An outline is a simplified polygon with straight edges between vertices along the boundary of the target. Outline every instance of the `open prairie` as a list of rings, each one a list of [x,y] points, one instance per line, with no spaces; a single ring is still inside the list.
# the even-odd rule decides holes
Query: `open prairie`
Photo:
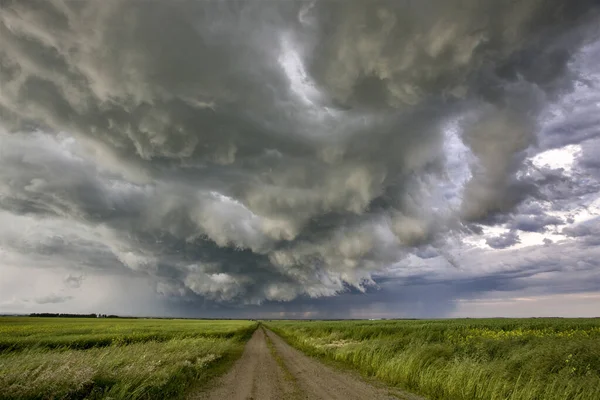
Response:
[[[592,400],[600,399],[600,319],[490,319],[482,320],[464,319],[458,320],[319,321],[269,321],[266,326],[291,344],[306,353],[358,371],[365,376],[435,399],[463,399],[560,400],[569,399]]]
[[[245,343],[258,324],[250,321],[138,319],[36,318],[17,317],[13,318],[0,318],[0,399],[94,399],[99,398],[122,399],[181,398],[192,386],[206,381],[213,375],[224,371],[241,353]]]
[[[204,399],[419,399],[503,399],[560,399],[597,400],[600,396],[600,319],[507,319],[336,321],[264,321],[137,319],[31,318],[0,318],[0,399],[156,399],[171,398]]]

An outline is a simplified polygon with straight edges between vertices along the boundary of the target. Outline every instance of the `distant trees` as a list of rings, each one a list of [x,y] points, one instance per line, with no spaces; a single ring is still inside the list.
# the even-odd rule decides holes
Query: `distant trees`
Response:
[[[28,315],[31,317],[44,317],[49,318],[47,317],[53,318],[51,317],[58,318],[120,318],[116,315],[98,314],[93,313],[91,314],[84,314],[62,313],[32,313]]]

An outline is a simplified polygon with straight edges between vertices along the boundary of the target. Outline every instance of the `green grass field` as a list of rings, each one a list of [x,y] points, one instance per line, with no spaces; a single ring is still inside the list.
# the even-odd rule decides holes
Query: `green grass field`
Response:
[[[365,375],[425,396],[431,399],[457,399],[564,400],[569,399],[600,400],[600,319],[503,319],[469,320],[368,321],[271,321],[264,323],[294,346],[307,353],[359,371]]]
[[[358,370],[364,375],[433,399],[520,399],[559,400],[569,399],[600,400],[600,319],[492,319],[486,320],[376,321],[269,321],[264,324],[302,351],[338,365]],[[129,399],[184,398],[189,391],[199,388],[212,377],[225,371],[240,354],[258,323],[247,321],[142,319],[102,319],[2,317],[0,321],[0,399]]]
[[[245,343],[256,327],[256,323],[248,321],[139,319],[103,319],[2,317],[0,321],[0,399],[125,399],[182,398],[190,388],[200,386],[211,377],[226,370],[241,353]]]

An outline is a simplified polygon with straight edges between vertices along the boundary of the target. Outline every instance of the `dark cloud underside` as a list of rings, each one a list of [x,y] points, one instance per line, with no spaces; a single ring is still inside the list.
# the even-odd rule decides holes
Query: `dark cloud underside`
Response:
[[[168,297],[230,303],[255,303],[334,295],[346,291],[364,292],[391,268],[413,257],[445,260],[451,269],[462,262],[451,254],[456,242],[489,226],[504,226],[509,231],[485,238],[489,247],[501,250],[521,243],[519,232],[546,233],[567,222],[560,212],[570,209],[572,176],[549,168],[533,168],[530,157],[537,152],[598,137],[596,114],[585,112],[568,134],[561,125],[544,126],[543,113],[581,85],[581,74],[572,67],[578,56],[598,38],[598,8],[593,0],[526,0],[511,2],[473,0],[301,2],[161,1],[4,1],[0,1],[0,215],[6,223],[0,237],[6,263],[22,265],[28,260],[51,269],[53,262],[75,270],[64,278],[64,285],[74,290],[87,283],[86,272],[150,277],[159,293]],[[580,199],[598,190],[598,145],[587,147],[575,167],[590,180],[576,179]],[[69,301],[69,296],[49,295],[36,300],[39,304]],[[568,237],[580,237],[592,227],[569,230]],[[29,232],[15,226],[28,220]]]

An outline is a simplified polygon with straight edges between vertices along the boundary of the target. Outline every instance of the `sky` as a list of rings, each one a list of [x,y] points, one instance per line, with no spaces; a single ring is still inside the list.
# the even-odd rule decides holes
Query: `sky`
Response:
[[[27,1],[7,0],[0,3],[0,313],[62,312],[185,317],[301,318],[599,317],[600,303],[600,6],[593,0],[534,0],[256,1],[247,2],[185,0]]]

